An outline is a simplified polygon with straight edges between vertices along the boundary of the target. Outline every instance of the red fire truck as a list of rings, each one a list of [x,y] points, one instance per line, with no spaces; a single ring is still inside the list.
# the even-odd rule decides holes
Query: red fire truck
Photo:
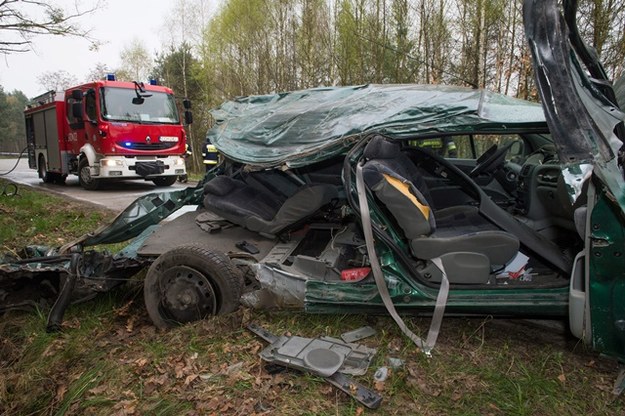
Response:
[[[158,186],[171,186],[179,176],[186,173],[184,156],[186,141],[186,135],[172,90],[159,85],[117,81],[111,76],[106,80],[96,81],[71,88],[62,93],[51,91],[33,99],[25,111],[25,117],[29,163],[30,168],[37,169],[40,178],[45,182],[56,182],[63,183],[69,174],[77,174],[82,187],[88,190],[97,190],[104,180],[123,179],[142,179],[151,181]],[[189,101],[184,99],[184,124],[192,123]]]

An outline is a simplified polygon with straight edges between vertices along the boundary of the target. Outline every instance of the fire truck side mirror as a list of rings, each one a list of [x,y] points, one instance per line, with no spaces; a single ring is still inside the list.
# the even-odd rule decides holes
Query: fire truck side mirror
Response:
[[[72,90],[71,93],[71,98],[74,100],[78,101],[82,101],[83,97],[83,92],[80,90]]]
[[[193,116],[191,111],[187,110],[185,110],[184,114],[184,118],[185,124],[189,125],[193,123]]]
[[[190,110],[191,108],[191,102],[188,98],[184,98],[182,102],[185,110]]]

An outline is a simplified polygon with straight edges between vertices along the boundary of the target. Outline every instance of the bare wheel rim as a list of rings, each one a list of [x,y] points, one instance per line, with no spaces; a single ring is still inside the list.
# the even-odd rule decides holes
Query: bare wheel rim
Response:
[[[191,322],[205,318],[207,316],[216,314],[218,304],[214,289],[204,274],[188,266],[180,265],[168,269],[159,279],[159,311],[163,318],[180,323]]]

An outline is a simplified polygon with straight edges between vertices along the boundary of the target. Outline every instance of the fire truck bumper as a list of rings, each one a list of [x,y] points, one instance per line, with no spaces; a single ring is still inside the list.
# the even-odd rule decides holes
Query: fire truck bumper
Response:
[[[148,179],[160,176],[176,176],[186,174],[185,162],[184,158],[177,156],[168,156],[166,157],[108,157],[101,159],[99,168],[92,169],[92,175],[102,178],[110,177],[111,178],[146,178]]]

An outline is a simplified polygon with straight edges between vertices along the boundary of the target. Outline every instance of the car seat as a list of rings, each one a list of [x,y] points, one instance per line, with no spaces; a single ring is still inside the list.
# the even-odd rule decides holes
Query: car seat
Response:
[[[299,186],[292,195],[286,196],[279,192],[253,187],[243,181],[226,176],[217,176],[204,185],[204,207],[229,221],[261,234],[272,237],[289,226],[294,224],[310,216],[337,197],[336,187],[325,184]]]
[[[363,153],[365,160],[363,171],[364,182],[395,220],[408,242],[411,252],[416,258],[426,260],[441,257],[445,265],[450,283],[486,283],[492,270],[500,267],[511,261],[519,251],[519,240],[512,234],[502,231],[479,215],[479,211],[473,206],[461,206],[448,208],[435,213],[428,199],[429,193],[421,172],[401,150],[399,143],[378,135],[369,142]]]

